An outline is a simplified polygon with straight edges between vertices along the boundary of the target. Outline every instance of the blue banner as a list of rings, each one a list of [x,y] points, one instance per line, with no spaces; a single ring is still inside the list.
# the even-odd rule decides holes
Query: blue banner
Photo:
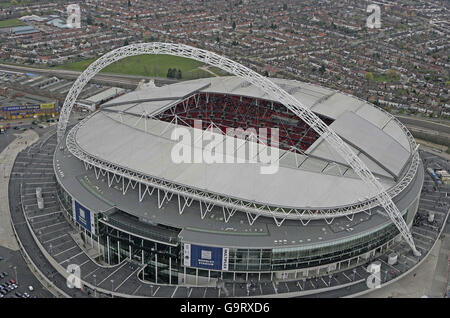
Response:
[[[34,105],[16,106],[9,106],[1,107],[1,110],[5,112],[8,111],[18,111],[35,110],[39,110],[41,109],[40,104],[38,105]]]
[[[91,211],[81,205],[76,201],[74,201],[74,210],[75,218],[76,222],[90,232],[92,231],[92,227],[93,221],[91,213]]]
[[[7,106],[1,107],[1,111],[5,112],[18,111],[27,111],[46,110],[51,110],[55,109],[55,104],[53,103],[47,103],[43,104],[30,105],[14,106]]]
[[[223,248],[203,246],[191,244],[186,244],[189,251],[185,251],[185,258],[187,255],[189,259],[185,259],[185,264],[188,266],[206,269],[213,270],[228,270],[228,249],[223,249]]]

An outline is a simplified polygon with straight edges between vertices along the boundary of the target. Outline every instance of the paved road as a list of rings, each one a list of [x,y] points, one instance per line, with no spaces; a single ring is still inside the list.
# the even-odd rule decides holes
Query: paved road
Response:
[[[142,79],[151,80],[155,80],[155,83],[160,85],[174,83],[179,81],[156,77],[148,77],[129,75],[103,73],[95,76],[94,80],[115,85],[123,85],[136,87],[136,86]],[[82,72],[64,70],[52,69],[44,69],[4,64],[0,64],[0,70],[4,70],[20,72],[50,75],[53,75],[69,79],[76,79]]]
[[[8,293],[7,298],[14,297],[16,291],[22,293],[27,292],[33,296],[41,298],[53,297],[51,293],[44,288],[31,271],[20,252],[10,224],[11,223],[8,202],[8,191],[7,186],[8,180],[4,174],[10,175],[10,171],[15,158],[15,154],[20,149],[26,147],[25,140],[28,144],[31,142],[38,139],[38,134],[30,130],[24,133],[17,130],[8,130],[5,134],[0,135],[0,164],[1,168],[0,179],[1,194],[0,195],[1,200],[0,205],[1,210],[0,217],[0,256],[4,259],[0,261],[0,272],[7,272],[8,276],[0,280],[1,284],[13,278],[18,283],[19,288],[13,292]],[[41,130],[40,135],[44,134],[50,128]],[[30,284],[34,289],[33,293],[28,290]],[[11,164],[7,163],[12,160]]]
[[[11,133],[13,141],[0,152],[0,231],[0,246],[3,246],[13,250],[17,250],[19,249],[11,224],[11,215],[9,211],[8,194],[8,186],[12,168],[16,157],[19,152],[27,147],[34,142],[38,140],[38,134],[31,130],[27,131],[23,134],[19,134],[18,131],[14,130],[15,134]],[[3,136],[7,137],[10,133],[8,130],[8,134]]]
[[[435,120],[431,120],[427,119],[414,117],[410,116],[396,116],[403,124],[407,125],[407,127],[411,126],[415,127],[419,127],[425,130],[429,130],[434,131],[450,134],[450,122],[448,121],[444,121],[440,122]]]

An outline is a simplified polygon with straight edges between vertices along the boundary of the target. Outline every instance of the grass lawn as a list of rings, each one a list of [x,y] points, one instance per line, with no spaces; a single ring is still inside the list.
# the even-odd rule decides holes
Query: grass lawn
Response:
[[[180,69],[182,73],[182,79],[195,79],[213,76],[211,74],[197,68],[203,65],[203,63],[194,60],[167,55],[139,55],[141,56],[128,57],[109,66],[102,70],[102,72],[121,74],[157,77],[167,78],[167,73],[169,68],[173,68]],[[76,62],[55,67],[61,69],[77,71],[83,71],[96,59],[87,59]]]
[[[30,4],[37,3],[41,0],[12,0],[8,1],[4,1],[0,2],[0,7],[4,7],[17,6],[29,5]]]
[[[17,19],[7,19],[9,20],[4,20],[0,21],[0,28],[4,28],[11,27],[21,26],[26,25],[23,22]]]

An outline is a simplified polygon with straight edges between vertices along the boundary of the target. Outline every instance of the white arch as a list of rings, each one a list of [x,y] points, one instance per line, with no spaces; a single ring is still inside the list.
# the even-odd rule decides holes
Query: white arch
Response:
[[[84,87],[96,74],[109,65],[126,57],[148,54],[165,54],[193,59],[219,68],[229,73],[242,78],[267,93],[273,100],[277,100],[303,120],[321,136],[342,156],[355,172],[372,190],[379,203],[386,211],[389,216],[413,251],[416,256],[421,254],[416,248],[411,234],[407,225],[400,212],[381,184],[361,160],[354,153],[346,143],[315,114],[296,99],[269,79],[236,62],[212,52],[181,44],[153,42],[149,43],[134,44],[116,49],[104,55],[89,66],[77,79],[68,93],[61,111],[57,136],[59,145],[64,136],[71,111],[79,95]]]

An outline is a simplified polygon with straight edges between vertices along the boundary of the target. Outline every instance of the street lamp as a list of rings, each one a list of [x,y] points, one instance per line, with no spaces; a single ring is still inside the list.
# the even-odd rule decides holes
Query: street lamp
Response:
[[[15,272],[15,279],[17,286],[18,284],[18,279],[17,272],[17,268],[15,265],[13,268]]]
[[[357,268],[353,269],[353,281],[355,281],[356,269]]]
[[[332,286],[331,285],[331,282],[332,276],[330,273],[329,278],[329,282],[328,287]]]
[[[97,297],[97,293],[96,292],[97,286],[96,275],[95,274],[93,275],[95,288],[94,289],[94,297],[96,298]]]
[[[111,279],[111,288],[112,286],[111,291],[111,296],[113,299],[113,292],[114,288],[113,287],[114,281],[115,280]]]

